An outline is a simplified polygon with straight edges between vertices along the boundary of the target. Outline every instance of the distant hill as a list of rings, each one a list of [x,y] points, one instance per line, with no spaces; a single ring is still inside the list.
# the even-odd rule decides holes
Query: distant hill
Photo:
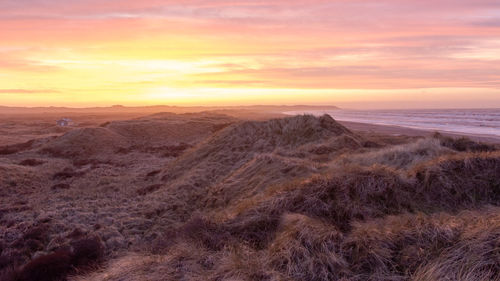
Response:
[[[253,112],[278,112],[308,110],[332,110],[339,109],[338,107],[329,105],[325,106],[301,105],[294,105],[290,106],[284,105],[262,105],[240,106],[193,106],[187,107],[163,105],[147,106],[141,106],[131,107],[119,105],[114,105],[107,107],[87,107],[83,108],[63,107],[16,107],[0,106],[0,114],[28,114],[51,113],[85,113],[90,114],[107,113],[150,113],[165,112],[182,113],[220,110],[224,111],[243,110]]]

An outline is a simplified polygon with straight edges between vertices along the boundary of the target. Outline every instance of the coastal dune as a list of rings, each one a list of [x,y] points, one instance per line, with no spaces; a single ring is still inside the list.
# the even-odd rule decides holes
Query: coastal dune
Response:
[[[497,250],[500,221],[500,152],[497,145],[436,134],[428,136],[386,135],[349,129],[328,115],[316,117],[308,115],[253,121],[211,112],[185,114],[161,113],[125,120],[112,120],[35,140],[23,145],[17,144],[1,147],[0,164],[1,203],[0,216],[0,280],[330,280],[500,280],[500,255]]]

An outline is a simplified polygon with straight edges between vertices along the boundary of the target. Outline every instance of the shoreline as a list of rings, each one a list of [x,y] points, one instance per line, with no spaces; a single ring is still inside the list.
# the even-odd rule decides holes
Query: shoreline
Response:
[[[482,142],[500,144],[500,136],[490,135],[482,135],[463,133],[453,132],[438,130],[434,130],[416,129],[407,127],[392,125],[383,125],[358,122],[335,120],[346,127],[351,130],[355,131],[359,131],[371,133],[391,135],[421,136],[425,137],[430,136],[436,132],[438,132],[445,136],[448,136],[456,138],[463,137],[467,137],[473,140]]]

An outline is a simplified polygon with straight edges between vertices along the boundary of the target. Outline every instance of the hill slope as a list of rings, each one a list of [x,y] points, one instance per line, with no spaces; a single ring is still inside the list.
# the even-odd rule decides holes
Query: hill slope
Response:
[[[329,115],[318,118],[311,116],[300,116],[259,122],[255,121],[249,121],[235,124],[218,132],[181,156],[167,166],[160,174],[164,188],[150,196],[155,197],[160,197],[174,205],[170,209],[176,211],[180,217],[189,217],[191,212],[207,205],[218,204],[214,201],[231,201],[239,197],[245,197],[265,188],[270,184],[276,184],[302,177],[308,176],[317,171],[321,165],[312,162],[304,157],[314,145],[321,144],[327,141],[346,136],[357,138],[352,132],[336,122]],[[246,187],[240,187],[241,179],[246,183]],[[206,196],[213,193],[214,197]],[[191,202],[187,206],[184,202]]]
[[[438,135],[427,138],[357,135],[328,117],[301,116],[263,121],[236,121],[230,117],[205,113],[178,115],[162,113],[138,119],[106,123],[99,127],[73,130],[58,138],[49,138],[3,148],[0,158],[0,281],[31,281],[43,271],[47,280],[106,280],[417,280],[500,280],[498,241],[500,230],[500,153],[497,147]],[[165,153],[175,148],[175,153]]]

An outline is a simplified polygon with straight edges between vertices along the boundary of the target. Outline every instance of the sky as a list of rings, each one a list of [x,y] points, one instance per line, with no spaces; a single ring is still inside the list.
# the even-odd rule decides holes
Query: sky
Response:
[[[413,108],[500,107],[500,1],[495,0],[271,0],[191,0],[0,0],[0,106],[64,106],[151,105],[155,104],[188,105],[306,104],[333,105],[349,108]]]

